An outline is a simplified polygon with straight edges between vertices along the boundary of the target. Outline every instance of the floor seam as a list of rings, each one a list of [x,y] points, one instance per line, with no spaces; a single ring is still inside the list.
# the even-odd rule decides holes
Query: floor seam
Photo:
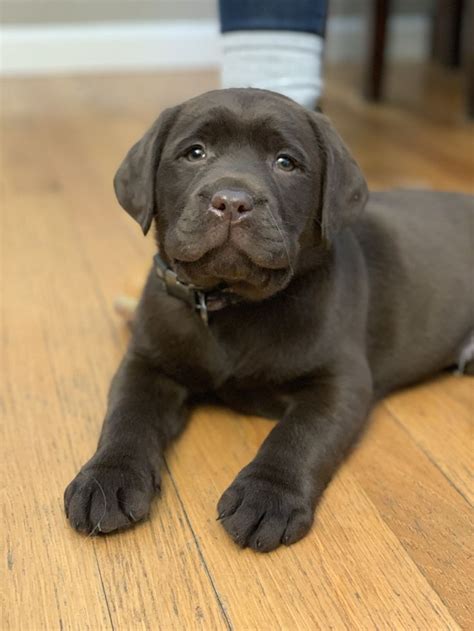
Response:
[[[110,623],[111,625],[112,631],[115,631],[115,627],[113,621],[109,603],[103,579],[95,545],[94,546],[94,555],[101,585],[106,605]]]
[[[233,626],[216,586],[207,564],[203,553],[196,534],[193,528],[181,497],[175,480],[169,466],[165,458],[164,464],[169,475],[179,503],[183,511],[185,518],[194,540],[198,554],[217,600],[220,609],[228,630],[233,631]]]
[[[464,500],[471,509],[472,505],[470,501],[458,487],[443,470],[431,455],[416,439],[399,419],[386,403],[383,403],[384,408],[400,429],[406,434],[407,434],[417,447],[427,458],[430,462],[441,474],[448,483]]]
[[[383,522],[388,530],[392,533],[415,566],[422,577],[439,599],[442,604],[455,624],[460,628],[460,623],[448,604],[430,579],[430,577],[424,572],[423,568],[412,555],[409,550],[405,545],[403,541],[385,518],[362,484],[361,487],[374,507],[379,517]],[[407,434],[416,446],[427,458],[443,476],[459,495],[470,505],[468,501],[460,491],[455,487],[436,463],[429,455],[419,444],[403,425],[392,411],[388,407],[385,402],[381,402],[383,407],[395,424]],[[430,604],[438,617],[438,613],[431,603]]]

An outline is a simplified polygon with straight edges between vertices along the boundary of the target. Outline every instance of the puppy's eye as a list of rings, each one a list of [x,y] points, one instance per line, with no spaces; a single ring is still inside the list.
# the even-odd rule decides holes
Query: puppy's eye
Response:
[[[280,154],[277,158],[275,163],[277,167],[285,171],[291,171],[296,168],[296,164],[295,160],[286,154]]]
[[[186,152],[185,157],[190,161],[194,162],[202,160],[206,158],[206,153],[204,149],[201,145],[196,145],[192,147]]]

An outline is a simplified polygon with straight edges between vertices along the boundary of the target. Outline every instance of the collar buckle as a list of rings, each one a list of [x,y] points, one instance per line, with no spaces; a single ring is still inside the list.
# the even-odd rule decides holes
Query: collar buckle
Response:
[[[206,295],[204,292],[198,290],[194,290],[195,296],[195,308],[198,312],[202,320],[207,327],[208,324],[208,309]]]

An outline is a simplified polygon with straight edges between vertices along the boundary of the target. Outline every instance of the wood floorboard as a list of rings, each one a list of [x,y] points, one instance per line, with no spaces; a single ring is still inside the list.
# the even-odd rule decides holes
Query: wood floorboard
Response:
[[[472,467],[474,436],[473,410],[474,396],[474,389],[471,389],[471,405],[456,399],[456,381],[472,381],[468,379],[453,377],[449,384],[446,380],[436,383],[427,383],[403,392],[393,394],[386,400],[385,405],[416,443],[458,491],[471,505],[474,498],[473,490]]]
[[[373,414],[368,430],[359,447],[355,449],[347,465],[378,511],[381,517],[389,527],[461,627],[468,628],[473,618],[469,603],[473,587],[473,567],[470,553],[472,546],[471,507],[446,478],[437,466],[413,440],[402,424],[381,404]],[[418,419],[412,414],[411,423],[416,424]],[[426,404],[425,410],[429,412],[430,407]]]

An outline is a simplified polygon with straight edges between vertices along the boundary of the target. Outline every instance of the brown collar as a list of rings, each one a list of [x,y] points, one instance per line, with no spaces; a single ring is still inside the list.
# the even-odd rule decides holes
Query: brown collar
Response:
[[[204,290],[183,282],[179,280],[177,275],[163,260],[158,253],[154,257],[155,272],[157,276],[162,282],[168,294],[180,299],[190,305],[192,309],[198,312],[203,322],[208,325],[208,312],[217,311],[237,303],[242,302],[243,299],[228,288],[224,288],[211,290]]]

